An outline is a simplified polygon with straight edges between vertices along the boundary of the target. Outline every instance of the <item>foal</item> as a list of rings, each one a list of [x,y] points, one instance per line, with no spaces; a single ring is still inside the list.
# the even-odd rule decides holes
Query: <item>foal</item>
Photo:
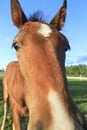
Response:
[[[27,108],[25,104],[24,93],[24,88],[23,90],[24,85],[23,78],[20,71],[18,62],[14,61],[14,62],[9,63],[6,69],[6,71],[5,75],[3,79],[3,85],[4,101],[4,116],[3,123],[1,129],[2,130],[6,129],[5,128],[6,116],[8,112],[9,106],[9,101],[10,99],[10,103],[12,108],[13,124],[14,124],[13,127],[14,130],[24,130],[23,126],[22,122],[23,124],[23,119],[25,115],[26,117],[27,112]],[[9,96],[9,100],[8,98]]]
[[[13,42],[13,46],[16,50],[16,52],[19,62],[20,69],[25,81],[25,93],[26,103],[28,107],[30,115],[29,116],[30,118],[28,126],[28,130],[87,130],[86,126],[86,122],[84,117],[79,111],[75,105],[72,100],[68,89],[65,71],[65,52],[67,48],[68,47],[69,47],[68,41],[65,36],[61,33],[59,32],[62,28],[64,25],[66,14],[66,8],[67,4],[66,0],[64,0],[64,2],[58,13],[55,16],[49,24],[42,21],[41,22],[41,18],[37,18],[38,14],[34,14],[28,21],[27,19],[18,1],[19,0],[11,0],[11,11],[12,19],[15,25],[19,28],[19,32],[15,38]]]

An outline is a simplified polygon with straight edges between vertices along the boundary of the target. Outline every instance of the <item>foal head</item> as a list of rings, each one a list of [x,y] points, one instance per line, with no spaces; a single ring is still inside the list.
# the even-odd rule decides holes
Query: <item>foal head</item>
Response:
[[[19,0],[11,0],[11,8],[12,20],[19,30],[19,32],[15,38],[13,42],[13,46],[16,50],[19,63],[22,74],[24,76],[26,89],[25,90],[26,102],[30,112],[30,121],[29,128],[32,129],[35,127],[37,128],[34,130],[55,130],[59,128],[62,130],[62,129],[61,125],[60,127],[61,121],[64,121],[64,117],[60,119],[59,123],[54,113],[57,112],[57,117],[58,117],[62,107],[61,103],[60,102],[62,101],[56,101],[58,100],[58,96],[63,98],[64,101],[66,98],[65,93],[66,93],[64,89],[64,75],[65,52],[69,47],[68,41],[65,36],[61,33],[59,32],[62,28],[64,25],[65,20],[66,16],[66,9],[67,5],[66,0],[64,0],[64,2],[62,6],[58,12],[54,17],[49,24],[42,21],[40,17],[38,19],[38,14],[37,13],[32,17],[28,20],[25,15],[18,1]],[[58,110],[60,111],[56,112],[56,102],[60,106]],[[50,123],[51,125],[52,119],[54,123],[52,128],[49,127]],[[65,123],[66,130],[70,130],[70,125],[67,127]],[[65,113],[65,109],[61,114],[63,115]],[[50,112],[53,107],[54,112]],[[51,98],[53,94],[54,98]],[[55,100],[55,103],[52,101]],[[66,113],[65,116],[66,118]],[[32,124],[33,121],[33,126]]]
[[[27,56],[28,56],[27,59],[25,57],[24,59],[27,60],[30,54],[31,51],[31,49],[34,54],[35,52],[30,48],[36,49],[34,48],[35,46],[38,47],[43,48],[42,52],[45,51],[49,51],[56,54],[54,55],[58,56],[57,57],[59,61],[61,68],[65,67],[64,66],[65,58],[65,51],[70,48],[69,47],[68,41],[64,35],[59,32],[62,28],[64,25],[65,20],[66,16],[66,11],[67,5],[66,0],[64,0],[64,1],[63,5],[55,16],[51,21],[49,24],[44,22],[41,18],[38,12],[37,12],[29,19],[27,19],[19,4],[20,3],[16,0],[11,0],[11,12],[13,21],[15,25],[19,28],[19,32],[14,41],[13,45],[17,52],[17,54],[18,58],[22,56],[22,57]],[[25,52],[26,50],[26,54],[22,54]]]

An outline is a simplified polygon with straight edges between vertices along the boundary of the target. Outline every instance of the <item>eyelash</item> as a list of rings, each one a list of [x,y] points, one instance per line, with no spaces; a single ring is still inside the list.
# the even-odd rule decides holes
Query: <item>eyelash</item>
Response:
[[[20,47],[18,42],[14,42],[12,46],[12,48],[13,48],[17,51],[18,51]]]

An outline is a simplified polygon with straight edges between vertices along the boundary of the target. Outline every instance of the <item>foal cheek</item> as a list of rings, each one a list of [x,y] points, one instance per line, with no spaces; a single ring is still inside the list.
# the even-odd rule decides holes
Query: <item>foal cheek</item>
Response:
[[[26,63],[29,63],[29,58],[26,56],[29,54],[24,54],[28,51],[23,51],[21,48],[20,51],[19,49],[17,53],[16,51],[16,54],[18,59],[21,72],[23,75],[24,77],[26,75],[28,68],[29,67],[25,67],[29,65]],[[25,70],[25,68],[26,68],[26,69]]]
[[[21,55],[19,51],[19,49],[16,53],[17,59],[20,60]]]
[[[23,51],[25,50],[21,47],[17,52],[16,50],[16,53],[18,60],[23,59],[24,59],[24,56],[26,55],[24,55],[26,51]]]

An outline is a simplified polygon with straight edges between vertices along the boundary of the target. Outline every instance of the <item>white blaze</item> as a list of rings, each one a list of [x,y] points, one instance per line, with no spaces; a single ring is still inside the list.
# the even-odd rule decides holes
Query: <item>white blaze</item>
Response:
[[[57,92],[51,89],[48,96],[48,100],[51,108],[52,118],[53,116],[53,122],[51,126],[51,130],[74,130],[74,126],[72,120],[70,120],[66,110],[65,109],[60,98],[57,93]]]
[[[45,24],[41,24],[40,28],[36,31],[41,34],[45,37],[49,37],[51,32],[52,32],[52,30],[49,26]]]

